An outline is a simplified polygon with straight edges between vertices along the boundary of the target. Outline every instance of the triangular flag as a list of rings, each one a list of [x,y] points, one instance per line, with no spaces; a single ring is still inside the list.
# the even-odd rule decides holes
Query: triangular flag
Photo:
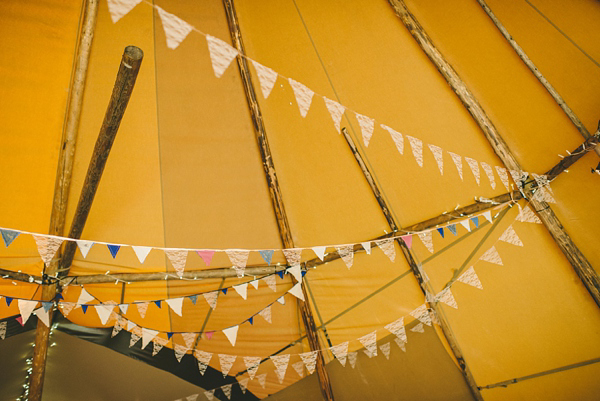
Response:
[[[242,284],[236,285],[233,286],[233,288],[245,301],[247,298],[247,290],[248,284],[247,282]]]
[[[114,309],[114,305],[106,304],[99,304],[94,306],[102,324],[103,325],[105,325],[112,313]]]
[[[204,335],[207,340],[211,340],[214,334],[214,331],[208,331],[204,333]]]
[[[430,253],[434,253],[434,248],[433,244],[432,235],[431,231],[426,231],[418,234],[418,236]]]
[[[198,362],[199,371],[202,376],[205,372],[211,359],[213,354],[211,353],[200,350],[194,350],[194,355]]]
[[[195,305],[197,301],[197,297],[199,296],[196,295],[191,295],[188,297],[193,304],[194,305]]]
[[[447,287],[440,292],[436,295],[435,300],[439,302],[442,302],[456,309],[458,306],[454,297],[449,287]]]
[[[280,270],[282,271],[277,271],[277,273],[282,280],[285,273],[285,270]]]
[[[484,171],[490,182],[492,189],[495,189],[496,185],[495,179],[492,168],[490,165],[484,162],[481,162],[481,166],[482,166]]]
[[[184,272],[186,263],[187,255],[188,251],[183,249],[169,249],[164,251],[171,262],[178,276],[182,277]]]
[[[236,325],[231,327],[222,330],[222,331],[230,342],[232,346],[235,346],[237,335],[238,330],[240,325]]]
[[[218,293],[220,292],[216,291],[211,291],[213,292],[204,293],[202,294],[207,302],[211,308],[211,309],[215,309],[217,305]]]
[[[403,342],[407,342],[407,339],[404,324],[404,317],[401,317],[395,321],[383,327],[386,329],[396,336],[396,337],[401,339]]]
[[[402,349],[403,352],[406,352],[406,345],[405,347],[406,342],[401,341],[397,336],[394,340],[398,346]]]
[[[21,315],[20,315],[14,319],[22,326],[24,326],[25,322],[24,324],[23,319]]]
[[[226,399],[231,399],[232,385],[233,384],[227,384],[222,386],[221,385],[221,389],[226,397],[228,398]]]
[[[508,173],[506,169],[498,166],[495,167],[497,173],[500,178],[503,185],[505,186],[506,190],[509,190],[509,184]]]
[[[260,357],[256,357],[246,356],[247,357],[243,357],[244,362],[251,380],[253,380],[261,362],[261,358]]]
[[[259,253],[265,262],[269,265],[271,264],[272,257],[274,252],[273,250],[260,250]]]
[[[480,289],[484,289],[473,267],[471,266],[470,268],[465,271],[462,275],[457,278],[457,281],[463,282],[464,283],[475,287]]]
[[[523,246],[523,244],[514,229],[512,225],[507,227],[507,228],[498,240],[502,241],[518,246]]]
[[[346,265],[349,270],[352,267],[353,263],[353,255],[354,257],[353,245],[345,245],[343,246],[338,246],[334,247],[337,249],[339,255],[342,259]]]
[[[52,308],[53,304],[52,302],[42,302],[42,306],[47,313],[51,308]]]
[[[193,345],[195,341],[198,334],[194,332],[183,332],[185,333],[181,333],[181,335],[184,341],[185,345],[189,348],[191,348]]]
[[[265,319],[268,323],[272,323],[271,316],[272,318],[271,311],[271,304],[260,311],[258,314]]]
[[[5,321],[1,322],[0,323],[0,339],[4,340],[6,336],[6,334],[7,322]]]
[[[54,257],[57,251],[60,247],[63,241],[63,240],[59,238],[33,235],[35,241],[37,245],[38,251],[42,259],[47,268]]]
[[[432,323],[431,316],[428,311],[426,304],[422,304],[422,305],[410,312],[409,314],[423,323],[429,326],[431,326]]]
[[[45,310],[45,308],[41,307],[34,311],[34,312],[40,321],[41,321],[48,327],[50,326],[50,322],[49,311]]]
[[[62,302],[58,305],[61,307],[62,311],[62,312],[65,317],[69,315],[71,311],[75,308],[76,304],[74,303],[66,302]]]
[[[273,362],[275,366],[276,370],[275,371],[280,383],[282,383],[286,372],[290,357],[290,354],[286,354],[282,355],[273,355],[269,357]]]
[[[471,170],[473,174],[478,185],[480,185],[480,176],[479,163],[475,160],[471,158],[467,157],[465,157],[465,159]]]
[[[299,265],[301,262],[301,258],[302,248],[292,248],[290,249],[283,249],[282,251],[284,254],[287,261],[288,265],[292,266]]]
[[[369,255],[371,254],[371,242],[369,241],[365,241],[367,242],[361,242],[361,244],[366,253]]]
[[[422,143],[420,139],[407,135],[406,136],[410,143],[413,155],[418,165],[421,167],[423,166]]]
[[[148,344],[157,336],[158,332],[158,331],[145,328],[142,328],[142,349],[145,349]]]
[[[412,235],[408,234],[410,235],[407,235],[401,236],[402,241],[403,240],[409,250],[412,246]]]
[[[457,154],[452,152],[448,152],[450,155],[457,169],[461,182],[463,179],[462,158],[461,156]]]
[[[301,83],[296,81],[291,78],[287,78],[293,90],[300,113],[302,117],[306,117],[308,111],[310,107],[314,93],[312,90]]]
[[[77,302],[78,305],[86,304],[86,303],[91,301],[95,299],[95,298],[86,291],[85,288],[81,287],[81,290],[80,295]]]
[[[348,348],[349,342],[347,341],[345,342],[337,345],[330,348],[330,349],[332,353],[335,357],[341,364],[343,366],[345,366],[348,352]]]
[[[245,394],[247,389],[248,383],[250,379],[248,378],[244,378],[246,379],[239,380],[238,382],[240,389],[241,390],[243,394]]]
[[[389,360],[390,352],[391,351],[390,342],[386,342],[388,343],[381,344],[379,347],[379,348],[387,359]]]
[[[348,361],[349,361],[352,368],[354,369],[356,365],[358,353],[356,352],[351,352],[347,354]]]
[[[355,113],[357,119],[361,130],[363,141],[366,147],[368,147],[374,128],[374,119],[367,116]]]
[[[215,389],[210,390],[204,391],[204,393],[208,401],[213,401],[214,399],[214,395]]]
[[[482,214],[486,219],[487,220],[491,223],[493,222],[491,212],[489,209],[488,211],[487,211]]]
[[[377,356],[377,343],[376,345],[377,339],[377,332],[376,330],[372,332],[359,338],[358,337],[359,342],[367,349],[365,351],[369,357],[376,356]]]
[[[317,257],[322,261],[324,260],[326,249],[328,247],[324,246],[315,246],[317,247],[313,247],[312,249]]]
[[[418,323],[418,324],[414,326],[414,327],[410,329],[413,332],[424,333],[424,328],[423,323]]]
[[[329,99],[325,97],[323,97],[327,108],[330,114],[337,132],[340,133],[341,120],[343,115],[345,111],[345,107],[337,102]]]
[[[226,42],[210,35],[206,35],[212,66],[216,77],[219,79],[231,63],[234,58],[238,55],[238,51]]]
[[[11,303],[12,303],[13,299],[12,297],[6,297],[5,295],[5,301],[8,307],[10,307]]]
[[[299,355],[303,362],[309,374],[313,374],[315,370],[318,351],[309,351],[311,352],[307,352],[299,354]]]
[[[137,327],[137,326],[134,322],[127,320],[126,323],[126,328],[128,331],[132,331],[133,329]]]
[[[522,189],[523,187],[523,183],[527,180],[528,174],[527,172],[514,170],[510,169],[512,170],[509,170],[510,174],[513,179],[513,181],[517,184],[518,188]]]
[[[457,234],[457,229],[455,224],[450,224],[452,225],[448,225],[447,228],[452,234],[456,236]]]
[[[429,144],[428,146],[432,153],[436,161],[439,171],[440,169],[440,174],[443,175],[443,149],[435,145]]]
[[[183,297],[179,297],[179,298],[166,299],[165,301],[169,306],[177,315],[182,316],[182,313]]]
[[[180,363],[182,359],[186,354],[188,350],[188,348],[178,344],[174,344],[173,349],[175,356],[178,362]]]
[[[245,268],[247,263],[248,255],[249,257],[249,251],[247,250],[243,250],[233,249],[231,250],[227,250],[225,251],[230,260],[233,265],[239,268]]]
[[[443,227],[438,227],[437,230],[441,237],[444,238],[444,232]]]
[[[288,269],[287,268],[287,272],[293,276],[296,280],[298,282],[302,281],[302,272],[301,267],[299,264],[295,264],[297,265],[294,265]]]
[[[231,368],[237,357],[236,355],[220,354],[218,354],[221,368],[221,371],[223,375],[223,378],[227,376]]]
[[[130,12],[137,4],[141,3],[142,0],[109,0],[107,1],[109,13],[111,17],[112,22],[114,23],[118,22],[121,18]]]
[[[292,366],[296,372],[297,372],[300,377],[304,377],[304,365],[302,361],[299,361],[294,363],[293,362]]]
[[[137,257],[139,261],[143,264],[146,258],[152,249],[152,247],[140,246],[132,246],[132,248]]]
[[[192,29],[192,26],[185,21],[173,14],[168,13],[158,6],[154,6],[157,10],[162,23],[166,38],[168,48],[173,49],[177,48],[181,42],[185,39]]]
[[[496,246],[493,246],[487,250],[479,259],[485,261],[499,265],[503,265],[502,261],[495,247]]]
[[[197,401],[197,399],[199,395],[200,394],[194,394],[186,397],[186,401]]]
[[[470,219],[474,224],[477,229],[479,226],[479,222],[477,216],[471,218]]]
[[[534,212],[529,208],[531,207],[527,206],[526,207],[522,209],[516,219],[517,221],[541,224],[541,221],[538,216],[534,214]]]
[[[388,258],[393,262],[395,261],[395,256],[396,254],[394,244],[394,240],[390,238],[386,239],[380,240],[376,240],[375,242]]]
[[[161,300],[153,300],[155,301],[151,301],[159,308],[163,307],[161,305]]]
[[[387,126],[383,124],[380,124],[381,127],[387,131],[388,131],[398,151],[402,156],[403,154],[404,146],[404,142],[402,134]]]
[[[89,251],[94,243],[91,241],[80,240],[76,240],[77,245],[83,257],[86,258],[88,254]]]
[[[114,260],[121,247],[120,245],[106,244]]]
[[[89,305],[81,305],[82,310],[84,314],[87,312],[87,307],[88,309]]]
[[[268,286],[271,290],[275,292],[276,290],[276,279],[275,275],[271,274],[263,278],[263,280]]]
[[[201,257],[204,262],[206,266],[209,266],[215,251],[209,250],[199,250],[195,252]]]
[[[249,284],[256,289],[258,289],[259,284],[259,280],[257,279],[250,281]]]
[[[20,232],[12,230],[0,229],[0,233],[3,239],[5,246],[7,247],[19,236]]]
[[[470,224],[468,219],[458,222],[466,229],[466,230],[470,232],[471,231]]]
[[[277,72],[251,59],[257,74],[259,80],[262,93],[266,100],[269,96],[278,76]]]
[[[298,281],[288,292],[291,294],[295,296],[303,301],[305,301],[301,285],[303,285],[299,282]]]
[[[139,315],[143,318],[145,318],[149,306],[149,302],[138,302],[134,304],[137,306],[137,307]]]
[[[266,382],[266,378],[267,374],[265,372],[264,374],[258,375],[257,378],[259,382],[259,383],[264,390]]]
[[[252,326],[253,324],[253,320],[254,316],[252,316],[246,320],[249,322]]]

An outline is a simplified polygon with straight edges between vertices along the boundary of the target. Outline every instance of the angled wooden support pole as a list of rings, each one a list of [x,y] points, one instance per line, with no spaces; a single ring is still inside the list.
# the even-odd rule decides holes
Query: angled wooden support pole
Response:
[[[247,61],[245,57],[245,50],[233,0],[223,0],[233,46],[239,51],[237,61],[253,123],[265,174],[281,239],[285,248],[293,248],[294,244],[281,193],[267,137],[266,132]],[[308,304],[308,296],[303,282],[302,289],[306,303],[298,299],[298,304],[311,351],[320,349],[314,318]],[[328,374],[325,369],[323,355],[317,352],[316,370],[322,394],[326,401],[333,401],[333,394]]]
[[[442,75],[466,108],[480,128],[496,154],[508,170],[522,171],[520,165],[493,123],[474,95],[450,64],[446,60],[433,43],[431,39],[420,24],[407,8],[403,0],[388,0],[395,12],[428,57]],[[526,188],[524,194],[530,201],[534,209],[560,249],[568,260],[586,288],[596,303],[600,308],[600,278],[590,263],[570,237],[553,211],[547,203],[536,198],[531,191]]]
[[[86,220],[110,150],[131,94],[144,53],[139,48],[132,46],[127,46],[124,51],[108,108],[95,147],[68,237],[76,239],[80,238]],[[41,401],[50,329],[38,320],[36,333],[34,354],[29,392],[29,399],[33,401]],[[55,263],[45,272],[49,276],[54,277],[58,274],[63,276],[67,274],[74,256],[76,245],[75,241],[68,241],[59,263]],[[43,287],[43,296],[45,300],[53,300],[57,291],[56,284]],[[52,325],[52,314],[49,321]]]

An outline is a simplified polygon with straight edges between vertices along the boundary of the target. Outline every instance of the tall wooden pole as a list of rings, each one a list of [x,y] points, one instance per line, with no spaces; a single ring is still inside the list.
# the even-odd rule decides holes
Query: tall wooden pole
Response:
[[[143,58],[143,53],[139,48],[132,46],[127,46],[124,52],[107,111],[94,150],[69,235],[70,238],[79,239],[86,220],[109,153],[128,102]],[[38,320],[36,332],[34,354],[29,389],[29,400],[34,401],[41,401],[42,394],[50,328]],[[51,277],[63,276],[67,274],[72,262],[76,246],[75,241],[68,241],[61,259],[59,273],[56,269],[56,264],[51,265],[46,274]],[[57,285],[44,285],[43,290],[43,299],[48,300],[54,299],[57,289]],[[52,325],[52,313],[49,320]]]
[[[273,206],[274,211],[278,225],[280,237],[285,248],[295,248],[281,193],[262,117],[247,61],[240,55],[245,55],[245,50],[233,0],[223,0],[233,46],[238,50],[239,54],[237,58],[238,65],[253,123]],[[320,349],[316,326],[313,316],[308,304],[308,297],[303,281],[301,286],[306,302],[298,300],[298,305],[311,351]],[[333,401],[333,394],[328,374],[325,369],[323,355],[317,352],[316,370],[324,400]]]
[[[493,123],[478,101],[454,69],[447,61],[435,46],[430,38],[420,24],[407,8],[403,0],[388,0],[397,15],[426,54],[442,75],[466,108],[480,128],[496,154],[509,170],[522,171],[520,165]],[[600,308],[600,278],[590,263],[573,241],[549,205],[545,202],[536,198],[530,190],[525,189],[525,195],[530,201],[532,206],[560,249],[566,257],[596,303]]]

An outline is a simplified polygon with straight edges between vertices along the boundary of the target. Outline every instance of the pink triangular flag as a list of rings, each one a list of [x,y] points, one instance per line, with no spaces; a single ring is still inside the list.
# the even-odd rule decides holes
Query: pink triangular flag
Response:
[[[407,235],[401,236],[401,238],[409,249],[412,247],[412,234]]]
[[[201,257],[204,262],[206,266],[209,266],[214,255],[215,251],[211,250],[199,250],[195,252]]]
[[[49,310],[47,311],[42,307],[41,307],[34,311],[34,313],[38,318],[41,321],[48,327],[50,326],[50,317]]]
[[[263,278],[263,280],[271,290],[275,292],[276,290],[276,278],[274,274],[272,274]]]

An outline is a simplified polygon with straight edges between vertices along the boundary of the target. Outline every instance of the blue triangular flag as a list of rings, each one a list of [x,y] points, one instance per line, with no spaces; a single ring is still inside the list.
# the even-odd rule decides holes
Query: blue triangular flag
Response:
[[[278,271],[277,273],[282,280],[285,272],[286,271],[281,270],[283,271]]]
[[[8,307],[10,307],[11,302],[12,304],[13,298],[11,297],[5,297],[5,300]]]
[[[307,272],[307,271],[302,271],[301,273],[303,278],[306,274]]]
[[[42,302],[42,306],[43,306],[45,312],[48,312],[52,307],[52,302]]]
[[[192,295],[190,296],[189,297],[189,298],[195,306],[197,299],[197,295]]]
[[[260,254],[267,264],[270,265],[274,251],[272,250],[262,250],[258,252],[260,253]]]
[[[253,323],[253,316],[249,318],[248,321],[252,326]]]
[[[444,238],[444,234],[443,227],[439,227],[438,229],[437,227],[437,230],[441,236],[443,238]]]
[[[167,338],[170,339],[172,338],[173,334],[172,332],[167,332]]]
[[[157,301],[153,301],[159,309],[160,307],[161,309],[161,300],[155,300]]]
[[[448,225],[447,228],[450,232],[452,232],[453,235],[457,235],[457,229],[455,224],[450,224],[452,225]]]
[[[84,315],[86,313],[87,309],[90,306],[86,304],[82,304],[84,305],[81,305],[81,307],[83,311]]]
[[[474,224],[476,228],[478,228],[479,224],[478,218],[476,217],[474,217],[470,219]]]
[[[59,301],[60,300],[64,300],[64,298],[61,293],[58,293],[57,295],[56,293],[55,300]]]
[[[116,258],[116,256],[121,246],[119,245],[115,245],[107,244],[107,246],[113,258]]]
[[[224,288],[220,290],[224,293],[222,294],[225,294],[226,296],[228,288]]]
[[[6,230],[2,229],[4,230],[0,230],[2,237],[6,247],[8,247],[20,233],[21,232],[10,230]]]

